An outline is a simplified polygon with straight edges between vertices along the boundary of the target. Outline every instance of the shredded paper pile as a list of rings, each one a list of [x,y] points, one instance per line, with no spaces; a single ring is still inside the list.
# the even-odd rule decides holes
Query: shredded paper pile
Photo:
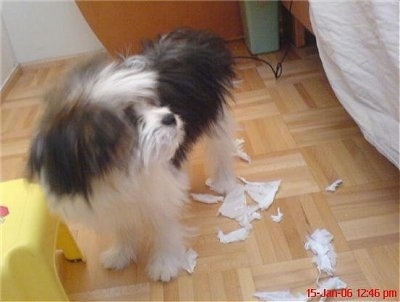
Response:
[[[272,204],[280,186],[281,180],[277,180],[268,182],[251,182],[239,176],[240,182],[225,197],[211,194],[191,194],[193,200],[208,204],[213,204],[222,203],[218,210],[218,214],[235,220],[239,225],[236,230],[226,233],[221,230],[217,230],[217,237],[220,242],[224,244],[245,240],[249,235],[252,228],[252,221],[261,219],[261,215],[260,211],[267,210]],[[339,278],[334,276],[337,256],[332,245],[333,235],[325,229],[317,229],[308,237],[304,247],[309,250],[314,254],[312,262],[316,265],[318,272],[315,283],[317,287],[313,293],[314,297],[308,296],[304,293],[291,294],[290,290],[266,292],[257,292],[253,295],[263,301],[310,301],[316,297],[320,297],[320,302],[325,300],[323,293],[327,291],[346,288],[348,286]],[[235,144],[236,150],[235,155],[250,163],[251,159],[243,149],[244,139],[236,139]],[[188,261],[185,266],[188,272],[192,273],[196,264],[196,259],[197,255],[192,249],[188,253]],[[344,182],[338,179],[325,189],[329,192],[334,192]],[[270,215],[272,221],[279,223],[283,219],[283,214],[278,206],[276,214]],[[220,189],[215,187],[211,179],[208,179],[205,184],[211,189],[218,192]],[[321,274],[327,274],[327,279],[320,281]],[[247,196],[254,202],[249,205]]]
[[[347,284],[338,277],[333,277],[336,266],[336,259],[337,257],[332,244],[333,236],[330,232],[325,229],[316,229],[313,233],[307,240],[305,244],[305,249],[313,251],[313,262],[315,263],[318,270],[318,274],[316,281],[317,288],[313,294],[313,296],[302,293],[292,294],[290,290],[266,292],[256,292],[254,296],[263,301],[311,301],[313,298],[320,297],[320,301],[324,301],[325,297],[323,293],[333,290],[337,290],[347,288]],[[323,281],[320,281],[320,277],[322,273],[328,274],[329,278]]]
[[[242,183],[238,183],[232,191],[228,193],[225,197],[221,196],[217,196],[210,194],[191,194],[192,198],[197,201],[205,203],[222,203],[218,211],[218,214],[235,220],[240,225],[238,229],[225,234],[222,230],[218,230],[217,235],[218,238],[221,243],[230,243],[243,240],[247,238],[252,228],[252,221],[261,219],[260,211],[268,209],[273,202],[280,185],[281,180],[268,182],[251,182],[241,177],[239,178]],[[283,215],[278,208],[278,214],[270,216],[273,221],[278,222],[282,219]],[[248,204],[247,196],[249,196],[255,203]],[[207,180],[206,183],[212,188],[212,180]]]

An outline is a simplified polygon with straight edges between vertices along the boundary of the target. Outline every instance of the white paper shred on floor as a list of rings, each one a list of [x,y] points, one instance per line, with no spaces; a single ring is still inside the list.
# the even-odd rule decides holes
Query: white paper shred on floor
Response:
[[[336,180],[328,186],[327,186],[325,190],[328,192],[335,192],[339,186],[343,184],[343,180],[342,179],[338,179]]]
[[[257,212],[258,208],[257,206],[248,206],[247,209],[246,213],[245,213],[242,215],[237,217],[236,220],[240,225],[248,230],[251,230],[252,228],[252,224],[251,224],[253,220],[260,220],[261,218],[261,214]]]
[[[332,244],[333,236],[330,232],[325,229],[316,229],[310,237],[307,237],[307,241],[305,245],[305,249],[310,249],[314,254],[313,261],[317,266],[319,273],[316,279],[316,283],[318,287],[315,292],[316,297],[309,297],[302,294],[292,295],[289,290],[284,291],[264,292],[257,292],[253,295],[263,301],[310,301],[317,297],[320,297],[320,301],[324,301],[325,297],[321,297],[324,293],[324,290],[330,290],[343,289],[347,288],[347,284],[338,277],[332,277],[326,280],[318,282],[322,271],[331,276],[334,274],[336,264],[336,257],[337,257]]]
[[[260,209],[264,210],[269,208],[273,202],[276,194],[280,186],[281,180],[274,181],[268,182],[252,182],[248,181],[242,177],[238,178],[245,184],[244,188],[246,192],[258,205]]]
[[[197,263],[197,258],[198,254],[192,249],[190,249],[185,253],[186,258],[184,261],[183,265],[183,269],[184,269],[190,274],[192,274],[193,273]]]
[[[222,215],[233,219],[246,213],[247,209],[245,193],[244,188],[244,186],[238,184],[232,191],[227,194],[221,206],[218,211],[218,213]]]
[[[258,298],[259,300],[264,301],[307,301],[308,297],[305,295],[299,294],[295,295],[291,294],[289,290],[285,291],[281,291],[263,292],[258,292],[254,293],[254,296]]]
[[[224,197],[210,194],[204,194],[192,193],[190,194],[193,200],[204,203],[211,204],[220,202],[224,200]]]
[[[224,234],[220,229],[217,234],[218,238],[221,243],[230,243],[234,242],[241,241],[245,240],[248,236],[249,234],[249,230],[243,227],[242,228],[235,230],[226,234]]]
[[[324,272],[331,276],[332,276],[335,270],[336,264],[336,254],[333,246],[330,242],[333,240],[333,236],[330,232],[325,229],[316,229],[313,233],[308,239],[305,245],[305,250],[310,250],[314,253],[313,262],[316,263],[319,272]]]
[[[277,213],[276,215],[272,215],[270,216],[273,221],[278,223],[282,220],[283,216],[283,213],[281,212],[279,206],[277,209]]]
[[[243,184],[238,183],[232,191],[228,193],[224,199],[222,204],[218,210],[218,214],[236,220],[240,226],[244,228],[248,231],[252,229],[252,221],[256,219],[261,219],[261,214],[257,211],[268,209],[271,205],[279,188],[281,181],[263,182],[251,182],[241,177],[240,179]],[[247,202],[246,194],[250,196],[250,198],[257,204],[248,205]],[[206,184],[208,186],[212,189],[214,188],[212,179],[207,179]],[[208,196],[206,200],[214,200],[214,198]],[[282,218],[282,213],[279,214],[278,220]],[[196,197],[203,194],[194,194],[194,197]],[[226,240],[220,240],[221,243],[226,243]]]

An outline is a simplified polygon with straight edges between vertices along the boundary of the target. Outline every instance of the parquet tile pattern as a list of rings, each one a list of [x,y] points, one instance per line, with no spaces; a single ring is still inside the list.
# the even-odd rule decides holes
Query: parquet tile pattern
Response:
[[[236,223],[228,219],[216,216],[218,205],[206,205],[193,202],[188,204],[185,221],[197,230],[197,236],[192,239],[192,246],[199,254],[196,270],[191,276],[184,272],[175,280],[166,284],[149,282],[144,271],[144,264],[140,262],[118,272],[104,270],[99,263],[99,252],[106,247],[109,238],[98,237],[93,232],[71,225],[78,242],[87,255],[88,263],[68,263],[62,257],[58,257],[60,272],[67,292],[72,300],[151,300],[205,300],[232,301],[255,300],[253,292],[263,290],[273,291],[288,289],[297,292],[316,287],[315,283],[317,272],[312,262],[312,254],[304,249],[305,237],[318,228],[327,228],[334,236],[334,245],[338,255],[336,275],[346,282],[353,293],[351,300],[382,300],[383,290],[394,290],[397,296],[390,299],[399,300],[399,171],[372,147],[363,137],[358,127],[337,100],[327,81],[315,47],[291,50],[284,64],[283,76],[277,81],[265,65],[248,60],[239,60],[237,66],[238,82],[234,92],[235,103],[231,106],[238,125],[237,136],[245,139],[245,148],[252,158],[251,164],[239,161],[235,162],[237,175],[253,181],[283,180],[272,208],[262,213],[263,218],[253,223],[254,228],[248,239],[242,242],[224,245],[218,242],[216,232],[218,228],[229,232],[237,227]],[[45,89],[70,66],[73,59],[24,69],[12,88],[1,99],[1,180],[7,180],[23,176],[27,148],[42,109],[41,98]],[[192,191],[208,192],[204,183],[206,176],[201,142],[193,152],[187,167],[192,180]],[[345,182],[335,193],[325,193],[325,187],[339,177]],[[382,295],[366,299],[358,295],[357,290],[377,289]],[[243,42],[231,43],[232,51],[238,55],[248,55]],[[269,217],[279,206],[284,215],[283,222],[273,223]],[[278,62],[281,52],[260,56],[273,63]]]

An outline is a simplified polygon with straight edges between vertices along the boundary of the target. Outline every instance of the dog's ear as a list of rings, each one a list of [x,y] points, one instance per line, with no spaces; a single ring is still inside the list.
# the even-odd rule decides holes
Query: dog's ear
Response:
[[[33,181],[35,178],[39,177],[40,171],[43,164],[43,139],[40,134],[39,132],[38,134],[36,134],[32,141],[29,151],[26,169],[25,173],[26,177],[29,181]]]
[[[123,114],[124,118],[132,127],[136,127],[139,118],[134,108],[134,105],[132,104],[128,104],[124,107],[123,111]]]
[[[132,142],[127,123],[124,119],[110,108],[92,104],[86,104],[82,106],[76,105],[58,112],[57,116],[47,119],[48,124],[44,123],[40,134],[34,140],[30,152],[28,168],[32,176],[42,172],[50,191],[58,195],[68,195],[81,194],[88,200],[92,189],[91,185],[94,179],[103,177],[113,169],[126,169]]]

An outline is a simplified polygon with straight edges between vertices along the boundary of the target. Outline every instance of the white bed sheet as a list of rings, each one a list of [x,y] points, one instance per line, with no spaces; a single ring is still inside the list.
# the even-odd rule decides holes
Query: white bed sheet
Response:
[[[399,2],[395,0],[327,1],[316,0],[310,0],[310,17],[324,69],[335,93],[341,103],[358,124],[366,139],[399,168],[399,56]]]

